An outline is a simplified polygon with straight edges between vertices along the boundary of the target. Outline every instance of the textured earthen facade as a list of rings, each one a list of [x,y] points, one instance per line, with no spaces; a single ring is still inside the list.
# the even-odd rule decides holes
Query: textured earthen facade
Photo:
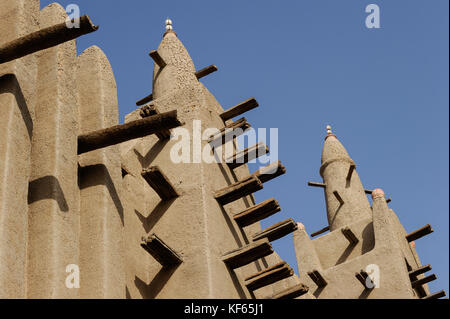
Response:
[[[155,60],[152,94],[145,105],[125,117],[126,126],[119,126],[117,88],[112,68],[101,49],[93,45],[77,57],[75,39],[0,64],[0,102],[3,112],[0,122],[0,298],[309,298],[422,298],[429,295],[427,284],[416,281],[426,278],[416,252],[399,220],[389,207],[381,190],[374,191],[371,205],[356,171],[356,166],[336,136],[329,132],[324,145],[320,173],[323,178],[330,233],[312,240],[302,224],[289,220],[262,231],[259,221],[280,211],[276,200],[256,203],[252,193],[273,183],[286,171],[282,163],[273,163],[276,172],[249,172],[247,165],[231,165],[191,158],[192,163],[174,163],[170,156],[178,141],[170,137],[179,125],[191,132],[247,125],[247,121],[234,118],[258,104],[250,100],[227,113],[198,78],[218,69],[213,66],[199,72],[168,20],[160,47],[150,55]],[[67,16],[63,7],[54,3],[40,11],[39,0],[0,0],[0,47],[29,34],[65,22]],[[270,242],[293,232],[299,276],[274,252]],[[152,133],[139,138],[115,140],[108,132],[128,132],[129,128],[154,124],[158,126],[149,129]],[[80,287],[67,287],[68,265],[78,265],[80,272]],[[103,144],[88,152],[80,152],[80,136],[92,134],[94,143]],[[378,283],[367,278],[369,265],[377,265],[380,274]],[[210,143],[209,136],[191,136],[201,150]],[[178,122],[170,126],[163,118],[172,117],[175,109]],[[236,140],[224,141],[237,154]],[[258,145],[261,155],[267,151],[266,147]],[[372,289],[370,283],[380,285]]]

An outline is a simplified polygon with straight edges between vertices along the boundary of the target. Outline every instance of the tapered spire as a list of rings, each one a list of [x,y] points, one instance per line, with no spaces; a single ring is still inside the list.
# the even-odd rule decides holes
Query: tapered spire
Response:
[[[325,192],[328,219],[331,231],[352,223],[361,219],[370,217],[370,205],[359,177],[356,171],[356,165],[336,136],[332,131],[331,126],[327,126],[327,134],[323,148],[322,157],[322,165],[320,171],[326,185]]]
[[[189,54],[182,43],[178,38],[176,33],[173,30],[173,24],[172,20],[168,18],[165,22],[165,32],[162,40],[157,50],[151,53],[152,58],[155,60],[153,80],[153,99],[156,99],[167,94],[172,91],[186,87],[198,82],[198,81],[195,75],[196,71],[194,64]]]

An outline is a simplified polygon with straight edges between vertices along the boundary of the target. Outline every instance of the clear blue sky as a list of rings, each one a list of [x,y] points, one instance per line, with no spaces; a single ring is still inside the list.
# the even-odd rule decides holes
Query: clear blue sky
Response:
[[[226,108],[254,95],[261,105],[259,109],[245,115],[254,127],[279,128],[279,156],[289,173],[265,185],[264,190],[256,193],[257,202],[275,196],[282,206],[282,212],[262,223],[266,226],[290,217],[305,224],[309,233],[322,228],[327,224],[322,190],[307,188],[307,180],[319,181],[320,158],[326,124],[330,124],[358,166],[358,172],[366,188],[382,187],[393,200],[390,206],[395,210],[408,233],[429,223],[435,228],[435,233],[417,241],[417,248],[423,264],[431,264],[439,279],[429,285],[432,291],[444,289],[449,293],[449,129],[448,0],[374,0],[230,1],[183,0],[155,1],[143,0],[111,1],[63,0],[61,4],[75,3],[101,27],[99,31],[78,40],[79,53],[92,44],[100,46],[110,59],[117,79],[121,119],[135,108],[135,101],[150,93],[153,63],[147,53],[158,46],[164,30],[164,21],[168,16],[173,20],[175,31],[190,53],[198,69],[215,63],[220,71],[201,80]],[[372,2],[381,7],[381,29],[366,29],[365,24],[365,6]],[[278,253],[296,269],[296,264],[291,235],[273,244]],[[43,7],[52,1],[40,0]]]

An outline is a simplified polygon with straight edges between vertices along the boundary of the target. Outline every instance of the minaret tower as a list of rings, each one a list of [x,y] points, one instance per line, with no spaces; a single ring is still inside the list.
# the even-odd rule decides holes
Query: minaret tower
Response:
[[[432,269],[430,265],[422,266],[413,241],[433,232],[432,228],[428,225],[408,235],[393,210],[389,208],[384,191],[380,189],[369,191],[365,190],[356,171],[356,165],[328,126],[324,145],[320,172],[325,183],[309,183],[310,186],[321,187],[325,189],[326,206],[329,226],[318,232],[308,234],[304,225],[300,223],[294,234],[294,246],[297,257],[299,277],[310,289],[302,298],[334,299],[339,298],[349,299],[388,298],[440,298],[446,293],[429,294],[427,283],[436,279],[435,275],[423,275]],[[373,202],[372,207],[365,193],[371,193]]]
[[[259,221],[280,211],[279,203],[273,198],[257,205],[252,194],[263,188],[263,184],[285,173],[285,167],[278,162],[251,174],[245,163],[268,152],[267,146],[259,144],[239,152],[236,148],[235,136],[229,135],[230,131],[238,135],[251,126],[245,118],[234,120],[238,116],[258,106],[254,97],[226,111],[199,80],[218,69],[213,65],[197,71],[191,58],[175,32],[172,20],[167,19],[165,32],[158,48],[149,53],[154,62],[152,94],[136,103],[141,107],[126,117],[126,122],[161,113],[177,110],[178,118],[184,125],[165,134],[154,135],[122,144],[122,159],[125,217],[125,237],[127,258],[127,293],[130,298],[244,298],[269,297],[293,286],[296,295],[305,293],[293,272],[292,268],[278,257],[270,243],[296,230],[296,224],[291,220],[285,221],[266,231],[261,231]],[[217,149],[232,149],[231,161],[219,152],[212,158],[212,145]]]
[[[327,208],[327,215],[330,228],[331,231],[342,227],[356,221],[370,217],[371,213],[370,205],[359,177],[356,169],[356,165],[336,136],[332,133],[331,126],[328,126],[322,153],[322,164],[320,169],[320,173],[325,183],[325,196]]]

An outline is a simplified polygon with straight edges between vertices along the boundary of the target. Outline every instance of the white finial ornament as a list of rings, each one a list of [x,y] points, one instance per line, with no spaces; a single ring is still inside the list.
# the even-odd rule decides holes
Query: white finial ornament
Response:
[[[173,30],[172,21],[172,20],[168,18],[165,22],[166,26],[166,31]]]
[[[327,134],[329,135],[334,134],[332,132],[332,128],[329,124],[327,127]]]

